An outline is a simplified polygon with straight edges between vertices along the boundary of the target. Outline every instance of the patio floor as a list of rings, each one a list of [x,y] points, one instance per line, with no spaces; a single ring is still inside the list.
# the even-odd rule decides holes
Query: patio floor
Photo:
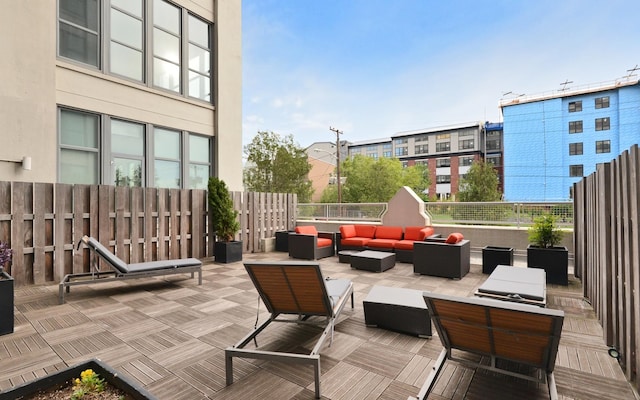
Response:
[[[203,268],[203,285],[198,287],[196,280],[178,276],[134,280],[73,288],[64,305],[57,304],[57,285],[18,288],[15,293],[16,313],[15,333],[0,337],[0,391],[92,358],[98,358],[136,381],[160,399],[313,399],[313,368],[254,360],[235,359],[235,384],[225,387],[224,349],[236,342],[253,328],[256,321],[257,294],[241,263],[227,264],[206,263]],[[320,260],[324,275],[335,278],[348,278],[354,281],[356,305],[354,309],[346,307],[337,325],[332,345],[321,350],[321,390],[324,399],[404,399],[417,393],[442,347],[438,338],[424,339],[365,326],[362,302],[373,285],[403,287],[469,297],[488,276],[481,273],[480,258],[473,254],[471,272],[461,280],[414,275],[411,264],[400,263],[383,273],[352,270],[335,257]],[[555,371],[558,392],[561,399],[635,399],[636,395],[615,359],[608,356],[601,328],[589,304],[583,300],[580,282],[570,277],[569,287],[548,285],[548,307],[564,310],[566,315]],[[448,362],[429,399],[548,399],[547,386]],[[290,344],[306,347],[320,330],[288,326],[270,328],[258,337],[260,346],[285,337]],[[287,253],[244,254],[244,260],[288,260]],[[266,317],[265,308],[260,306],[260,322]]]

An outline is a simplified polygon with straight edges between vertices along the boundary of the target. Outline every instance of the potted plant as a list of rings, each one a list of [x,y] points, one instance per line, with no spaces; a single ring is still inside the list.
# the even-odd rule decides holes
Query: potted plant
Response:
[[[557,225],[555,217],[549,214],[544,214],[534,220],[534,224],[529,230],[529,240],[530,244],[527,249],[527,264],[529,268],[541,268],[545,270],[546,274],[547,283],[568,285],[568,251],[566,247],[559,245],[564,235]]]
[[[216,238],[214,246],[214,254],[216,262],[229,263],[242,260],[242,242],[234,240],[235,236],[240,229],[240,225],[238,221],[238,213],[234,208],[233,203],[226,185],[223,181],[216,177],[210,177],[208,184],[208,200],[211,214],[212,228]]]
[[[0,241],[0,323],[0,335],[13,333],[14,329],[14,279],[3,269],[11,262],[12,256],[12,251],[8,243]]]

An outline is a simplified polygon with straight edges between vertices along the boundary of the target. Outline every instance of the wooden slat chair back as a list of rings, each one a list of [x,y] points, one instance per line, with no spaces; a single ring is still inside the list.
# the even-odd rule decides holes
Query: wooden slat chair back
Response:
[[[292,262],[265,262],[245,263],[245,267],[263,302],[271,314],[269,318],[238,342],[225,350],[226,383],[230,386],[233,382],[233,357],[260,359],[312,365],[314,369],[315,392],[316,398],[320,399],[320,350],[325,339],[333,336],[333,331],[336,320],[349,299],[351,299],[351,307],[354,308],[353,287],[352,281],[345,279],[323,279],[319,263],[290,261]],[[306,354],[259,350],[256,338],[271,322],[313,323],[324,328],[311,352]],[[308,318],[320,316],[322,323],[315,323]],[[251,341],[255,342],[255,349],[245,348]],[[289,318],[278,318],[281,314]]]
[[[245,266],[263,301],[270,313],[275,314],[287,314],[333,316],[332,307],[330,303],[320,270],[296,263],[288,265],[281,265],[277,264],[256,266],[249,264]]]
[[[464,351],[484,356],[490,357],[490,365],[473,364],[474,366],[548,384],[550,397],[554,400],[557,396],[553,374],[564,317],[564,312],[557,310],[546,309],[535,306],[506,302],[497,300],[476,298],[462,298],[425,292],[424,297],[433,323],[444,347],[433,371],[423,386],[417,399],[424,399],[430,392],[444,363],[448,359],[464,363],[470,363],[468,359],[461,359],[454,356],[452,350]],[[500,359],[536,368],[544,374],[538,378],[499,368],[496,364]]]

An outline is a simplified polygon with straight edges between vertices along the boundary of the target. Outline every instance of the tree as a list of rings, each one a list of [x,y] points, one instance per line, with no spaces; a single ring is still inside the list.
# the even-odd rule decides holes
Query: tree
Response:
[[[484,161],[478,161],[474,161],[466,175],[461,179],[460,188],[458,195],[459,200],[463,202],[482,202],[499,201],[501,198],[501,194],[498,190],[498,176],[492,164]]]
[[[398,159],[384,158],[377,159],[357,154],[341,163],[341,174],[346,180],[342,187],[342,201],[350,203],[383,202],[388,202],[402,186],[410,186],[416,193],[421,194],[429,185],[428,171],[422,166],[415,166],[404,168]],[[321,202],[337,202],[337,190],[334,185],[330,185],[323,193]]]
[[[295,143],[292,134],[282,137],[275,132],[259,131],[250,144],[244,147],[248,165],[244,172],[244,183],[249,191],[280,193],[297,193],[299,202],[308,202],[313,191],[311,183],[308,178],[308,174],[311,168],[304,150]]]

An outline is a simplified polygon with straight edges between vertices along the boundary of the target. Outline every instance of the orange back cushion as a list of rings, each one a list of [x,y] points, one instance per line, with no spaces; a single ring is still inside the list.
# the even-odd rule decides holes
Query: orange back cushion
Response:
[[[444,242],[450,244],[454,244],[458,243],[463,240],[463,235],[460,233],[451,233],[447,238]]]
[[[404,239],[407,240],[422,240],[424,237],[421,238],[421,232],[420,232],[423,227],[419,226],[409,226],[405,228]]]
[[[385,239],[401,240],[403,234],[402,227],[398,226],[376,226],[375,236],[376,238]]]
[[[296,226],[295,231],[296,233],[313,235],[317,236],[318,232],[315,226],[309,225],[311,226]]]
[[[424,240],[425,238],[434,234],[434,228],[432,227],[426,227],[420,230],[420,239],[418,240]]]
[[[341,225],[339,228],[342,240],[343,239],[350,238],[356,236],[356,230],[354,225]]]
[[[376,230],[376,226],[374,225],[355,225],[356,235],[356,236],[361,237],[373,238],[375,234]]]

